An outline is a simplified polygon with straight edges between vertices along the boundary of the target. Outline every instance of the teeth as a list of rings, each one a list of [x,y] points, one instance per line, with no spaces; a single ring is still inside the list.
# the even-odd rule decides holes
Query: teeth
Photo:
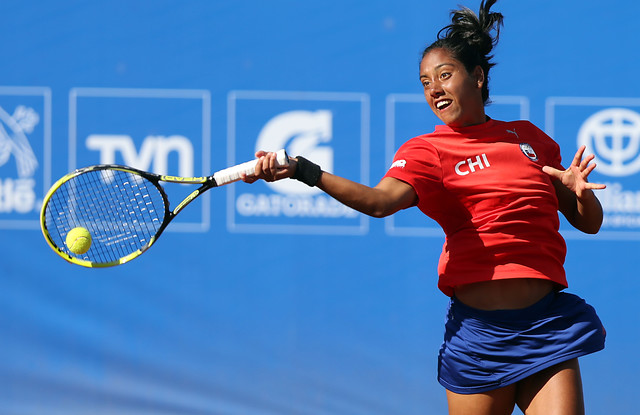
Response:
[[[442,100],[444,101],[439,101],[436,105],[437,108],[440,109],[447,105],[451,103],[451,101],[449,100]]]

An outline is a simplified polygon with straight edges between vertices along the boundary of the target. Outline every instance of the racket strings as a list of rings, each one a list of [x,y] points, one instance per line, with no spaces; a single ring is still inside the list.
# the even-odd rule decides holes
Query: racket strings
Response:
[[[66,182],[51,196],[46,211],[46,226],[55,245],[67,254],[99,264],[110,263],[148,246],[163,223],[165,212],[165,201],[160,190],[151,182],[139,175],[126,171],[105,169],[89,171],[78,175]],[[84,254],[73,254],[66,245],[65,238],[70,230],[79,226],[86,228],[92,236],[92,243],[89,251]]]

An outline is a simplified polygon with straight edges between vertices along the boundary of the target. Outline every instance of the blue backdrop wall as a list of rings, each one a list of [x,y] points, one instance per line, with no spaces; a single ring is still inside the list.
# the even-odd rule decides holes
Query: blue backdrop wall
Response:
[[[338,206],[324,195],[289,182],[273,185],[240,183],[212,191],[181,214],[174,225],[149,252],[133,262],[112,269],[90,270],[68,264],[50,251],[39,230],[38,213],[43,196],[55,179],[80,166],[114,161],[169,174],[201,175],[251,158],[256,148],[286,148],[293,154],[305,154],[336,173],[367,184],[375,184],[385,172],[395,149],[408,138],[432,130],[436,121],[423,100],[416,70],[422,48],[433,40],[459,1],[136,1],[4,1],[0,4],[3,50],[0,83],[0,414],[71,414],[446,414],[446,398],[436,379],[436,356],[442,337],[446,297],[436,289],[436,264],[444,238],[435,224],[411,209],[386,219],[370,219]],[[494,119],[530,119],[560,142],[566,161],[583,142],[599,159],[591,180],[609,184],[599,195],[605,208],[605,223],[599,236],[581,236],[561,222],[569,250],[566,264],[571,290],[594,304],[609,332],[605,351],[581,359],[588,414],[636,413],[639,331],[637,253],[640,237],[640,85],[637,81],[637,28],[632,18],[640,13],[640,3],[631,0],[546,2],[503,1],[495,7],[506,16],[490,85],[494,103],[486,110]],[[461,1],[475,11],[478,1]]]

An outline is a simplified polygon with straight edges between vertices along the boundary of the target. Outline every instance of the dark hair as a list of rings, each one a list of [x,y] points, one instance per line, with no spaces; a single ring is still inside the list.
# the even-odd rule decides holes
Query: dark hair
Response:
[[[484,70],[485,80],[482,90],[483,101],[486,105],[489,98],[489,92],[488,85],[490,68],[496,64],[490,61],[493,57],[490,53],[498,42],[500,27],[503,23],[503,18],[502,14],[490,11],[491,6],[498,0],[482,0],[478,16],[470,8],[462,7],[451,12],[451,24],[441,29],[437,34],[438,39],[423,50],[422,59],[431,51],[435,49],[446,49],[458,60],[464,65],[468,73],[472,73],[478,65]],[[495,38],[491,34],[492,29],[496,31]]]

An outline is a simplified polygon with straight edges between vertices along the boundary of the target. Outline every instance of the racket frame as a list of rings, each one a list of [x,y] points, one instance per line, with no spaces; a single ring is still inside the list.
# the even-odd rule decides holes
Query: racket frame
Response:
[[[142,254],[152,246],[175,216],[201,194],[213,187],[218,187],[213,176],[203,177],[182,177],[166,175],[160,175],[127,166],[114,164],[100,164],[75,170],[56,181],[44,197],[40,215],[40,226],[45,239],[51,249],[68,262],[88,268],[106,268],[126,263]],[[101,170],[113,170],[138,175],[152,183],[158,190],[164,202],[164,211],[163,221],[156,232],[144,246],[116,260],[108,262],[94,262],[71,255],[62,248],[58,247],[46,226],[46,211],[49,201],[55,192],[67,182],[82,174]],[[200,184],[202,185],[185,197],[175,208],[171,209],[167,195],[160,182],[187,184]]]
[[[78,169],[62,177],[54,183],[43,199],[40,215],[40,226],[45,239],[50,248],[68,262],[88,268],[105,268],[123,264],[139,256],[151,247],[157,240],[175,216],[200,195],[209,189],[234,182],[241,179],[241,174],[251,175],[258,160],[251,161],[219,171],[210,176],[204,177],[185,177],[166,175],[161,175],[122,165],[114,164],[101,164]],[[100,170],[115,170],[137,175],[142,177],[150,182],[157,188],[163,199],[165,210],[163,220],[156,232],[144,246],[116,260],[108,262],[94,262],[71,255],[62,248],[57,246],[46,226],[46,211],[50,200],[55,192],[72,179],[82,174]],[[168,197],[160,182],[184,184],[197,184],[201,185],[184,198],[174,209],[170,208]],[[277,152],[277,165],[284,166],[289,164],[289,157],[283,149]]]

